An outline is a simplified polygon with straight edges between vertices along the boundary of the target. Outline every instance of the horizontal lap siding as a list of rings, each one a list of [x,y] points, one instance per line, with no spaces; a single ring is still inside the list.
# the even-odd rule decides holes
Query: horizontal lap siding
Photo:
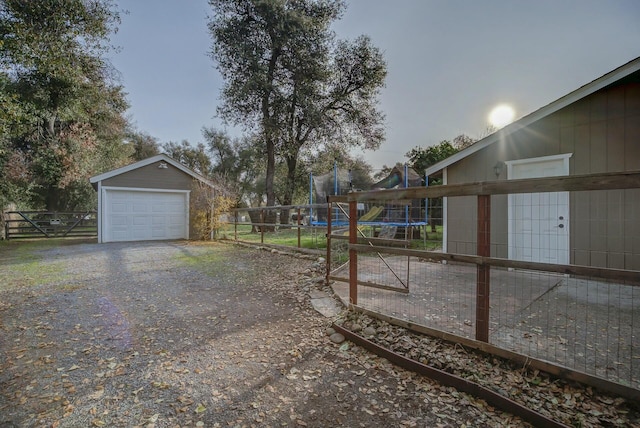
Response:
[[[191,190],[193,181],[192,177],[171,165],[167,165],[167,169],[159,168],[160,161],[119,175],[102,181],[102,187],[118,187],[141,188],[157,189],[180,190]]]

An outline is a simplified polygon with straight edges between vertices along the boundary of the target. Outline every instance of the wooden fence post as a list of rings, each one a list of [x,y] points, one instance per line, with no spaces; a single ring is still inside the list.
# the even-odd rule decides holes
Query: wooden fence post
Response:
[[[236,209],[234,217],[234,239],[237,243],[238,239],[238,212]]]
[[[477,285],[476,308],[476,340],[488,343],[489,339],[490,275],[490,265],[479,264],[477,267]],[[491,195],[478,195],[477,200],[477,256],[490,257],[490,245]]]

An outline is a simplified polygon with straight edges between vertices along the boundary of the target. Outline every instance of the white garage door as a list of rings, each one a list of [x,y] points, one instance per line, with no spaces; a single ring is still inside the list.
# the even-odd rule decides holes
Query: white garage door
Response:
[[[151,240],[184,239],[188,238],[188,200],[186,192],[160,192],[105,189],[103,227],[103,242]]]

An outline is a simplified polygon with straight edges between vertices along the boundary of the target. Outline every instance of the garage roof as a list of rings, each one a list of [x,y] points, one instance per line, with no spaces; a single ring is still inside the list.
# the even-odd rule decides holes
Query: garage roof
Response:
[[[205,183],[210,186],[215,187],[209,180],[165,154],[159,154],[131,164],[90,178],[90,181],[95,188],[97,187],[97,183],[110,178],[120,175],[145,166],[161,161],[171,165],[196,179]]]

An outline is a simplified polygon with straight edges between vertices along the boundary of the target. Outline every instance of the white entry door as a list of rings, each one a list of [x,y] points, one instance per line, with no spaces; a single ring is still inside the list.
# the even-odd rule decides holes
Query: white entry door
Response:
[[[569,264],[569,192],[550,192],[544,193],[510,194],[508,200],[509,258],[516,260],[558,264]],[[506,162],[508,179],[519,179],[562,176],[569,174],[569,158],[571,154],[526,159]]]

